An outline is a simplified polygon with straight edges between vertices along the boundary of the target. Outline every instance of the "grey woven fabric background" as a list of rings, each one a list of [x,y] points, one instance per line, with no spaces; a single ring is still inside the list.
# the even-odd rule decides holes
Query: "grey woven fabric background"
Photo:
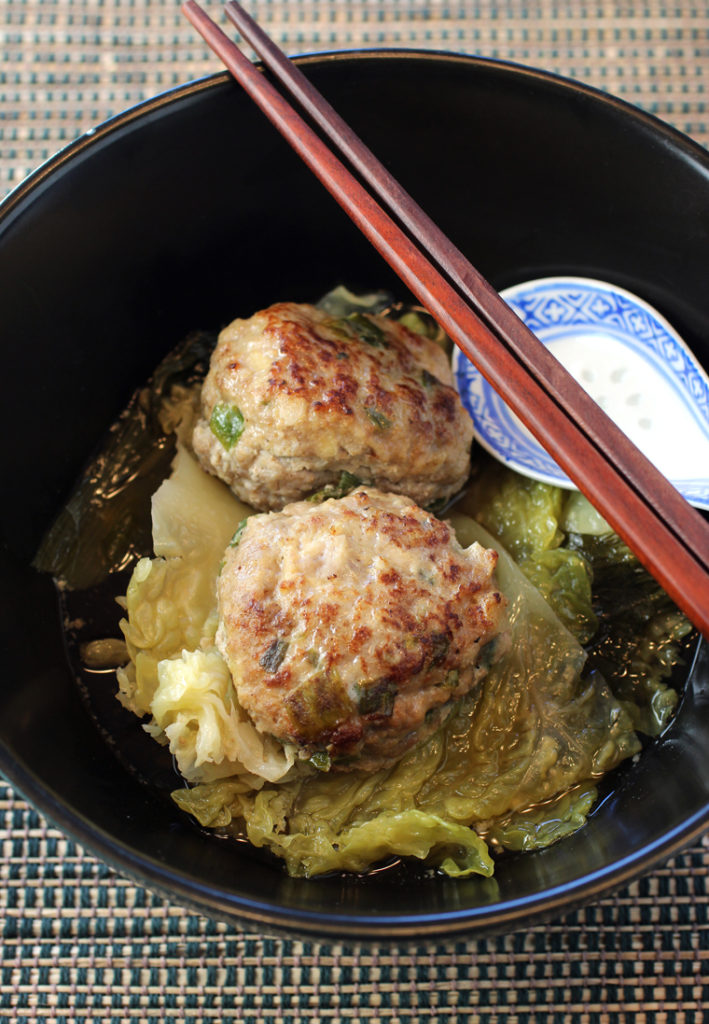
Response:
[[[107,1021],[128,1024],[150,1021],[237,1021],[294,1024],[299,1021],[479,1021],[485,1024],[528,1024],[545,1019],[560,1024],[700,1024],[709,1012],[709,846],[705,841],[623,891],[549,925],[494,938],[427,945],[417,949],[356,949],[343,945],[267,938],[186,912],[122,878],[64,837],[6,786],[0,784],[0,834],[4,856],[0,865],[0,1022]],[[510,60],[568,75],[617,95],[653,113],[706,145],[709,141],[709,6],[695,3],[484,0],[253,0],[245,5],[289,53],[358,47],[398,46],[450,50]],[[216,61],[181,16],[177,0],[0,0],[0,197],[79,133],[142,99],[219,69]],[[221,6],[213,1],[204,5],[216,17]]]

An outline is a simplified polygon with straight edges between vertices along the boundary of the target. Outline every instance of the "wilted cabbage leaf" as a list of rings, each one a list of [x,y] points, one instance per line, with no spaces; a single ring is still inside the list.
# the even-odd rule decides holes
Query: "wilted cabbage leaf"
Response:
[[[567,542],[570,549],[578,550],[593,567],[594,598],[599,610],[599,627],[590,648],[590,657],[595,667],[602,672],[630,715],[637,730],[649,736],[657,736],[670,721],[678,701],[678,694],[670,682],[675,667],[682,662],[686,649],[686,640],[693,630],[691,624],[616,534],[608,533],[599,536],[570,534]]]
[[[565,534],[561,524],[567,519],[577,525],[598,527],[603,521],[588,502],[580,496],[522,476],[491,461],[483,460],[476,481],[459,505],[460,510],[468,512],[486,527],[511,554],[526,575],[540,591],[562,621],[582,643],[588,642],[596,631],[598,623],[593,607],[591,584],[592,575],[590,566],[581,553],[564,547]]]
[[[518,563],[537,555],[541,552],[558,548],[565,538],[559,524],[563,509],[563,492],[559,489],[520,475],[490,460],[482,460],[480,469],[472,485],[458,506],[460,511],[466,512],[483,525],[499,541]]]
[[[575,788],[555,800],[536,807],[516,812],[495,822],[484,834],[489,843],[507,850],[528,851],[549,845],[577,831],[584,823],[597,798],[597,788],[590,783]]]
[[[149,730],[156,738],[165,737],[184,777],[190,781],[204,781],[235,775],[247,776],[250,788],[283,778],[294,764],[294,753],[272,739],[261,737],[238,704],[227,666],[214,646],[217,618],[215,583],[225,549],[241,521],[253,511],[235,498],[221,482],[203,472],[189,453],[179,443],[171,477],[160,486],[152,501],[154,549],[159,558],[141,560],[135,568],[125,598],[127,617],[121,623],[132,662],[118,671],[120,701],[138,715],[153,715]]]
[[[158,665],[158,685],[150,705],[155,723],[166,736],[181,773],[189,781],[205,781],[237,775],[250,774],[253,788],[258,788],[264,780],[277,781],[283,778],[294,764],[295,755],[293,750],[258,732],[238,703],[228,667],[218,651],[214,648],[205,651],[183,651],[181,657],[162,660]]]
[[[213,645],[217,622],[215,583],[224,551],[239,522],[253,510],[236,500],[221,482],[201,471],[195,459],[179,444],[171,476],[159,487],[152,500],[154,547],[158,558],[142,558],[134,569],[125,598],[127,617],[121,624],[132,662],[118,673],[121,703],[137,714],[148,714],[158,683],[158,665],[163,659],[179,657],[183,650],[193,651]]]
[[[686,639],[692,631],[692,625],[583,495],[526,479],[479,453],[477,479],[459,507],[470,512],[515,553],[523,571],[548,600],[562,620],[589,649],[589,664],[602,674],[632,720],[635,729],[649,736],[657,736],[671,719],[679,697],[669,681],[674,669],[683,658]]]

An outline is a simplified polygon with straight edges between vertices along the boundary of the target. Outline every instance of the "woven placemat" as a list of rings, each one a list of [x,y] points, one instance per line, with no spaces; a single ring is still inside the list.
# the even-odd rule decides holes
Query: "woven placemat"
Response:
[[[7,786],[0,783],[0,834],[3,852],[0,893],[0,1022],[55,1022],[236,1021],[293,1024],[298,1021],[478,1021],[482,1024],[531,1024],[545,1019],[563,1024],[701,1024],[709,1007],[709,844],[701,843],[618,894],[546,926],[494,938],[400,950],[389,948],[359,950],[343,945],[264,938],[188,912],[119,877],[48,824]],[[709,4],[657,2],[478,2],[443,0],[254,0],[246,5],[289,52],[387,45],[468,52],[544,68],[607,90],[655,114],[704,144],[709,143]],[[138,101],[218,69],[216,61],[181,17],[178,0],[3,0],[0,4],[0,197],[76,135]],[[204,5],[215,15],[221,6],[213,1]]]
[[[64,837],[7,790],[0,797],[0,826],[3,838],[0,1020],[4,1022],[107,1021],[124,1024],[163,1020],[206,1021],[238,1020],[248,1024],[295,1024],[299,1021],[358,1021],[414,1024],[418,1021],[475,1021],[481,1024],[532,1024],[545,1019],[560,1024],[650,1024],[705,1024],[704,1007],[709,1008],[709,842],[698,845],[616,895],[545,926],[488,939],[425,945],[400,951],[395,947],[357,949],[346,945],[266,938],[190,913],[121,878]]]
[[[184,911],[120,877],[53,829],[8,790],[0,797],[3,861],[0,1021],[110,1021],[123,1024],[162,1020],[270,1022],[358,1020],[397,1022],[475,1020],[485,1024],[530,1024],[543,1018],[565,1024],[601,1024],[622,1021],[704,1024],[703,1006],[709,1007],[709,929],[707,920],[709,843],[698,845],[620,893],[550,924],[496,938],[427,945],[399,952],[395,947],[365,949],[241,933],[224,924]]]

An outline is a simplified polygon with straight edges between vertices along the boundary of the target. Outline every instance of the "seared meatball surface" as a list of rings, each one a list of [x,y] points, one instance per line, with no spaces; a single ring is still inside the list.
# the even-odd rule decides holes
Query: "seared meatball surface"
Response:
[[[259,509],[276,509],[340,481],[344,472],[360,482],[410,496],[421,506],[451,496],[461,489],[468,477],[472,422],[455,391],[450,367],[444,351],[434,342],[385,317],[359,313],[339,319],[311,305],[279,303],[245,320],[236,320],[221,332],[202,391],[202,414],[193,431],[193,448],[205,469],[224,480],[238,497]]]
[[[239,701],[259,730],[298,747],[301,758],[313,757],[317,767],[376,769],[394,762],[408,749],[437,729],[463,695],[486,673],[495,646],[484,648],[501,631],[506,603],[492,578],[498,554],[477,544],[461,549],[450,527],[404,497],[360,487],[343,499],[294,503],[279,511],[247,518],[228,550],[218,583],[219,622],[216,644],[230,667]]]

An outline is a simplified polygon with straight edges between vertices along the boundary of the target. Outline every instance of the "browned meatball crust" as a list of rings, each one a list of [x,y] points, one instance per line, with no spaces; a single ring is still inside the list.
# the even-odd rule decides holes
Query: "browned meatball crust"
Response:
[[[239,700],[259,730],[298,747],[302,757],[316,756],[315,763],[372,770],[391,763],[443,723],[457,699],[466,694],[486,672],[492,648],[481,653],[503,626],[505,602],[493,582],[497,554],[476,544],[462,550],[449,526],[403,497],[360,487],[345,498],[315,504],[304,500],[277,512],[250,517],[227,552],[218,584],[219,620],[216,642],[231,671]]]
[[[236,320],[221,332],[202,391],[202,414],[193,432],[193,447],[204,468],[224,480],[241,499],[260,509],[277,508],[340,481],[343,472],[383,490],[406,494],[423,506],[453,495],[462,488],[468,476],[472,423],[454,388],[450,367],[444,351],[434,342],[385,317],[359,313],[339,319],[313,306],[280,302],[246,320]]]

